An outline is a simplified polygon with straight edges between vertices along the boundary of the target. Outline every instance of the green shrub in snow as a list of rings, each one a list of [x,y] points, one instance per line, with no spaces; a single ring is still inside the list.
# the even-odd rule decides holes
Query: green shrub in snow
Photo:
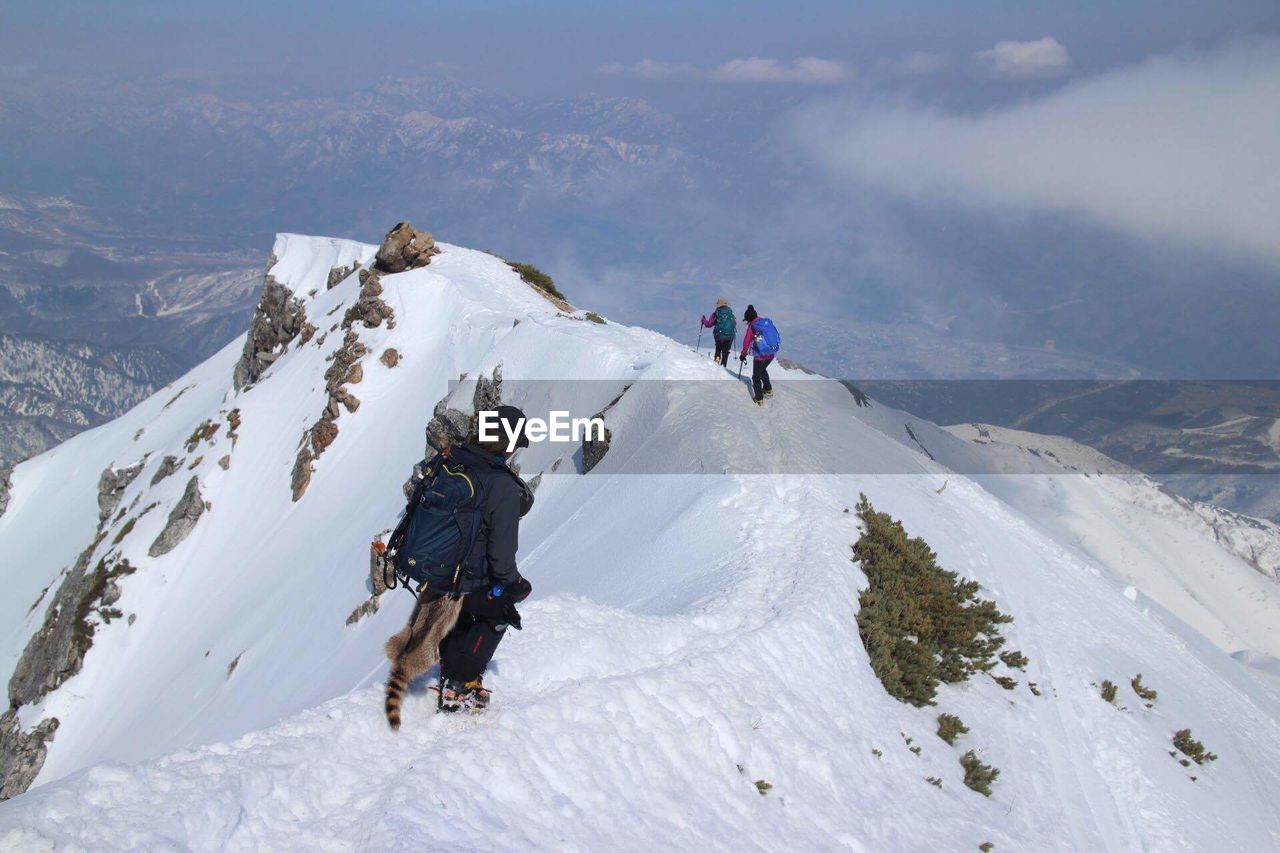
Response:
[[[520,262],[507,261],[508,265],[527,283],[557,299],[566,300],[565,296],[558,290],[552,278],[531,264]]]
[[[1022,669],[1029,663],[1029,659],[1024,656],[1019,650],[1008,650],[999,655],[1001,661],[1011,668]]]
[[[983,763],[978,759],[974,751],[970,750],[961,757],[960,762],[965,771],[964,784],[971,789],[989,797],[991,793],[990,785],[999,775],[999,770]]]
[[[993,602],[977,597],[978,582],[964,580],[937,565],[937,556],[920,537],[908,537],[901,524],[884,513],[876,512],[863,494],[856,510],[866,529],[853,548],[853,555],[868,577],[869,587],[860,594],[859,631],[875,673],[891,696],[917,706],[932,705],[938,682],[962,682],[975,672],[990,670],[995,664],[994,656],[1003,642],[997,626],[1011,621]]]
[[[953,746],[957,737],[970,731],[958,716],[945,713],[938,716],[937,736]]]
[[[1145,686],[1142,682],[1142,674],[1138,673],[1131,681],[1131,685],[1135,693],[1142,699],[1147,702],[1152,702],[1158,697],[1158,692]]]
[[[1175,733],[1172,739],[1173,745],[1181,752],[1200,765],[1216,760],[1216,754],[1207,751],[1201,742],[1192,738],[1191,729],[1182,729]]]
[[[1103,699],[1112,704],[1116,698],[1117,688],[1115,684],[1108,680],[1104,680],[1100,688],[1100,693]]]

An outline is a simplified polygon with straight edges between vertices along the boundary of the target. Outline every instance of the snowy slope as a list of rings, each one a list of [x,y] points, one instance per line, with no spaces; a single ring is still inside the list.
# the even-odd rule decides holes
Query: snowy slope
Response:
[[[919,451],[982,486],[1059,543],[1103,567],[1185,621],[1222,648],[1255,668],[1270,672],[1280,671],[1280,526],[1172,494],[1153,479],[1069,438],[1042,435],[983,424],[964,424],[945,428],[870,400],[855,413],[863,423]]]
[[[974,480],[1033,519],[1059,541],[1074,547],[1164,606],[1229,652],[1253,651],[1280,662],[1280,528],[1270,522],[1249,518],[1173,495],[1150,478],[1072,440],[983,425],[962,425],[948,428],[954,434],[979,445],[988,457],[987,470],[1004,472],[975,475]]]
[[[357,411],[345,412],[300,501],[291,500],[290,476],[301,435],[325,407],[325,360],[341,343],[341,330],[324,331],[357,299],[357,276],[325,290],[329,269],[371,259],[374,246],[284,235],[271,274],[299,296],[322,337],[292,345],[256,385],[235,393],[231,380],[241,340],[125,416],[16,468],[12,503],[0,522],[0,572],[8,590],[0,614],[0,660],[11,669],[43,615],[30,604],[94,537],[98,514],[94,485],[102,468],[148,461],[119,506],[159,505],[112,546],[125,520],[110,523],[100,552],[118,551],[139,569],[120,581],[123,618],[99,627],[80,673],[19,715],[27,727],[51,715],[62,721],[34,789],[0,806],[0,849],[71,843],[93,849],[396,849],[448,843],[466,849],[971,849],[988,840],[999,849],[1272,849],[1280,845],[1280,695],[1175,616],[1126,590],[1126,581],[897,435],[892,412],[864,407],[833,381],[780,382],[771,404],[758,410],[735,377],[658,334],[564,315],[493,257],[447,245],[427,268],[382,278],[396,328],[357,329],[366,347]],[[422,688],[407,700],[404,730],[390,734],[381,715],[382,642],[407,616],[410,596],[389,592],[379,612],[348,626],[345,617],[367,597],[367,541],[394,520],[432,408],[461,374],[487,375],[499,365],[515,404],[594,414],[627,389],[606,415],[613,444],[589,475],[575,473],[574,449],[540,444],[518,455],[524,477],[541,475],[536,506],[521,528],[521,569],[535,584],[522,631],[503,642],[490,674],[496,706],[477,721],[434,717]],[[889,698],[871,672],[854,621],[863,576],[850,560],[859,492],[929,541],[945,566],[979,582],[1016,621],[1004,633],[1032,661],[1009,693],[986,677],[940,691],[938,708],[916,709]],[[209,505],[187,540],[161,558],[146,553],[192,473]],[[1002,771],[990,800],[964,788],[958,757],[971,748]],[[1188,771],[1168,756],[1170,734],[1187,726],[1221,758]],[[224,429],[191,452],[183,447],[197,425],[240,412],[235,446]],[[958,713],[974,730],[951,748],[933,735],[936,714]],[[1149,710],[1127,689],[1136,672],[1161,695]],[[972,445],[920,424],[916,436],[967,453]],[[183,470],[149,486],[163,456],[183,456]],[[1121,684],[1120,709],[1099,699],[1097,682]],[[390,369],[377,356],[391,345],[404,357]],[[521,379],[600,380],[519,385]],[[777,366],[774,380],[806,378]]]

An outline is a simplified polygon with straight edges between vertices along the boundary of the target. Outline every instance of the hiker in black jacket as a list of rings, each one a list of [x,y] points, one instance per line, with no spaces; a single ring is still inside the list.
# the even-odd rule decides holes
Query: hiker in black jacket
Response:
[[[479,525],[463,571],[460,563],[450,591],[419,585],[416,605],[406,625],[386,642],[386,653],[391,665],[386,690],[385,714],[392,729],[399,729],[402,698],[410,682],[440,662],[439,711],[483,710],[489,702],[489,692],[483,687],[482,676],[509,624],[520,628],[520,618],[515,606],[529,595],[532,587],[519,573],[516,562],[519,520],[533,507],[533,495],[524,482],[507,466],[509,434],[516,436],[516,448],[530,444],[523,430],[524,413],[512,406],[499,406],[496,410],[503,438],[495,442],[481,441],[478,429],[466,443],[441,451],[450,476],[464,478],[472,494],[482,497]]]
[[[488,705],[489,692],[483,688],[482,676],[509,624],[520,628],[519,615],[514,606],[529,596],[532,585],[519,574],[516,561],[519,521],[533,506],[533,496],[527,486],[506,464],[508,442],[505,429],[498,443],[484,443],[474,434],[467,445],[454,451],[452,458],[463,463],[486,497],[482,525],[473,553],[484,554],[488,575],[485,585],[464,595],[458,622],[440,644],[441,674],[439,705],[442,711],[456,710],[464,705],[470,710],[480,711]],[[515,433],[524,419],[523,412],[512,406],[499,406],[496,414]],[[522,430],[517,441],[517,448],[530,444]]]

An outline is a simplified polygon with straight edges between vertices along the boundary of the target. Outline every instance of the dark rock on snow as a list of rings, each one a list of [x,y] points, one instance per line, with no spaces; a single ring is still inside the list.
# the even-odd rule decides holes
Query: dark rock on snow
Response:
[[[251,322],[243,353],[233,373],[234,387],[238,390],[257,381],[269,366],[286,350],[288,346],[302,331],[306,323],[305,307],[289,288],[266,275],[258,305]]]
[[[119,504],[126,489],[138,475],[145,463],[144,459],[125,469],[106,468],[100,475],[98,501],[100,511],[99,515],[100,523],[106,522]]]
[[[3,516],[9,504],[12,485],[10,477],[11,469],[7,468],[0,468],[0,516]],[[385,362],[385,352],[384,354],[384,364]]]
[[[350,266],[339,266],[331,268],[327,277],[326,290],[332,289],[343,281],[355,271],[357,264],[353,262]]]
[[[15,709],[10,709],[0,716],[0,801],[6,800],[27,790],[42,768],[47,752],[46,741],[51,739],[59,724],[58,718],[48,718],[40,722],[29,732],[23,733]]]
[[[178,457],[173,455],[166,455],[163,459],[159,467],[150,482],[150,486],[155,486],[164,479],[174,473],[181,467],[181,463]]]
[[[182,496],[171,512],[164,528],[149,548],[148,555],[153,558],[161,556],[171,551],[187,537],[205,510],[206,505],[200,492],[198,477],[194,475],[188,482]]]
[[[425,231],[420,231],[406,222],[400,222],[387,234],[376,255],[375,268],[379,271],[387,273],[396,273],[428,265],[432,256],[440,252],[431,234]]]

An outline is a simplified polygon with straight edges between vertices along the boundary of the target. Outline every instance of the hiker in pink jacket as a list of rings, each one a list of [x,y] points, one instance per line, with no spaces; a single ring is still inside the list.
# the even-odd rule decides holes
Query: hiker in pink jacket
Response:
[[[773,392],[768,372],[768,368],[774,357],[773,353],[764,354],[754,353],[752,380],[755,402],[759,405],[763,405],[763,400],[767,397],[772,397]],[[752,351],[752,346],[758,335],[755,325],[758,315],[752,304],[747,306],[743,319],[747,325],[744,335],[744,341],[740,356],[740,361],[745,361],[748,353]]]

